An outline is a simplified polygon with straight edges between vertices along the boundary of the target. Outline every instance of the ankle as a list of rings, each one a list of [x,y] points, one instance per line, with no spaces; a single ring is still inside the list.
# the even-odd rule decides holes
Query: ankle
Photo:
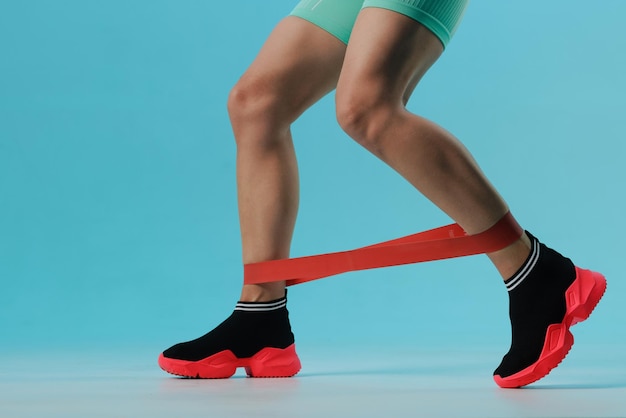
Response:
[[[241,292],[240,301],[247,302],[266,302],[276,300],[284,297],[286,284],[284,281],[251,285],[244,285]]]
[[[506,280],[513,276],[524,263],[530,254],[531,241],[525,232],[518,240],[509,246],[503,249],[493,253],[489,253],[488,256],[504,280]]]

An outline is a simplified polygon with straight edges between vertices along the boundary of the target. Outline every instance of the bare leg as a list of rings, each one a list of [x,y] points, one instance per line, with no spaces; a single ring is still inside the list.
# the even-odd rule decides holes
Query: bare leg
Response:
[[[358,16],[347,50],[344,64],[337,89],[337,111],[340,124],[357,141],[392,167],[470,233],[477,233],[487,229],[505,214],[508,209],[505,203],[485,177],[466,149],[452,135],[433,123],[410,113],[404,107],[416,83],[443,51],[437,38],[424,27],[408,17],[384,9],[366,8]],[[509,317],[511,321],[511,347],[494,372],[494,379],[500,387],[520,387],[541,379],[562,361],[573,344],[573,337],[569,329],[573,324],[588,317],[604,293],[607,283],[601,274],[576,268],[571,261],[533,238],[531,253],[529,237],[525,233],[517,242],[489,256],[505,280],[509,298]]]
[[[244,263],[288,257],[290,244],[298,208],[298,177],[296,160],[289,126],[303,111],[336,86],[345,51],[345,45],[328,33],[306,21],[295,17],[287,17],[275,28],[255,60],[233,89],[227,104],[237,145],[237,180]],[[256,377],[290,377],[302,368],[295,350],[295,339],[291,330],[285,298],[285,283],[244,286],[240,299],[231,315],[206,334],[195,339],[177,344],[165,350],[159,357],[159,364],[166,372],[187,377],[224,378],[232,376],[238,367],[245,367],[248,375]]]
[[[288,17],[278,24],[252,64],[233,89],[229,98],[228,107],[237,146],[237,176],[238,198],[244,264],[288,257],[298,207],[298,176],[296,159],[289,126],[302,112],[336,87],[345,51],[345,45],[333,36],[304,20],[294,17]],[[276,282],[260,285],[244,285],[241,296],[241,301],[265,301],[279,298],[284,295],[285,282]]]
[[[407,112],[404,106],[417,82],[442,52],[440,42],[427,30],[411,19],[382,9],[365,9],[359,16],[346,54],[344,45],[326,32],[298,18],[290,17],[279,24],[250,68],[234,88],[229,100],[229,110],[237,143],[237,174],[244,263],[287,257],[298,207],[298,183],[296,163],[289,126],[304,110],[338,84],[337,107],[339,123],[354,138],[401,174],[470,233],[477,233],[490,227],[506,213],[507,206],[482,173],[466,149],[451,135],[433,123]],[[533,240],[533,254],[522,270],[508,284],[512,329],[512,347],[494,373],[495,381],[504,388],[525,385],[541,378],[564,358],[573,341],[568,328],[577,321],[586,319],[604,291],[605,283],[601,275],[575,269],[570,260]],[[211,331],[200,338],[173,346],[160,355],[159,364],[168,372],[190,377],[228,378],[241,366],[252,376],[292,376],[301,369],[284,299],[284,282],[269,285],[244,286],[241,298],[232,315]],[[528,253],[529,238],[525,236],[511,246],[490,256],[503,277],[508,277],[521,265]],[[566,291],[574,283],[575,298],[565,298]],[[543,341],[560,342],[555,347]]]
[[[405,104],[415,85],[442,53],[442,45],[430,31],[404,15],[378,8],[366,8],[360,14],[354,27],[337,89],[337,112],[339,123],[349,135],[393,168],[471,234],[482,232],[496,223],[508,210],[507,205],[489,182],[465,147],[449,133],[432,122],[407,112]],[[503,250],[489,255],[498,270],[505,279],[513,275],[529,254],[529,239],[524,235],[520,240]]]

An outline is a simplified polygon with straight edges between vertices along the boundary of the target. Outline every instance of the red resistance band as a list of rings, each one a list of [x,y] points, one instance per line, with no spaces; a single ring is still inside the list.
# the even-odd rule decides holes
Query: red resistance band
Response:
[[[279,281],[286,281],[289,286],[347,272],[445,259],[493,252],[507,247],[521,237],[523,230],[508,211],[505,216],[489,229],[479,234],[469,235],[457,224],[453,224],[392,240],[353,250],[317,255],[244,264],[244,284],[255,284]]]

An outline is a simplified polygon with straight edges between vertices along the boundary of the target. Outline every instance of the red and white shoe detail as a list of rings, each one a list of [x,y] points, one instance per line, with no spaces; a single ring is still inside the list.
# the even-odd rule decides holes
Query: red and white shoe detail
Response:
[[[168,358],[161,354],[158,360],[159,366],[168,373],[185,377],[211,379],[227,378],[233,375],[238,367],[244,367],[248,376],[253,377],[291,377],[298,373],[302,367],[295,350],[295,343],[284,349],[267,347],[262,349],[250,358],[238,358],[229,350],[224,350],[213,355],[197,361],[190,361]]]
[[[569,329],[573,325],[586,320],[599,302],[606,290],[606,280],[602,274],[576,267],[576,279],[565,292],[566,304],[566,312],[562,322],[557,324],[553,324],[548,327],[542,351],[539,358],[536,362],[517,373],[506,377],[495,375],[494,380],[501,388],[518,388],[532,383],[544,377],[564,359],[573,345],[574,339]]]

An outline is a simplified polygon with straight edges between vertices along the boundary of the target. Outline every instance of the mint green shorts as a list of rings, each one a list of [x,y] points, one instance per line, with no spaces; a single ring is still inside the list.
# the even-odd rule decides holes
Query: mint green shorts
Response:
[[[422,24],[435,34],[440,40],[445,48],[459,25],[469,0],[301,0],[290,14],[311,22],[335,36],[347,44],[357,16],[361,9],[368,7],[373,7],[391,10],[407,16]]]

